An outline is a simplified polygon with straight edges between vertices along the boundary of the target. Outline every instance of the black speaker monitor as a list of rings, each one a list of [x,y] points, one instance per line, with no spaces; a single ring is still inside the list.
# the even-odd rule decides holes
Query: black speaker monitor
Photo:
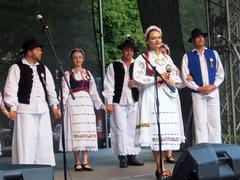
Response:
[[[189,148],[185,151],[182,154],[179,158],[176,163],[173,171],[172,180],[240,180],[240,146],[232,144],[214,144],[202,143]]]
[[[0,180],[53,180],[54,178],[53,171],[53,167],[49,165],[0,165]]]

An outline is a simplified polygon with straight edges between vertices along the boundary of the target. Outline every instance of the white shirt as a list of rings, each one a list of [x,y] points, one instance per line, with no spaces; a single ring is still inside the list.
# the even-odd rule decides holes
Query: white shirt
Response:
[[[190,72],[188,66],[188,58],[187,54],[184,54],[182,62],[182,70],[183,80],[185,83],[187,87],[196,91],[200,87],[193,81],[187,81],[186,79],[187,75],[190,75]],[[195,49],[191,50],[193,51],[197,51],[197,52],[199,56],[201,71],[203,83],[203,86],[209,85],[208,70],[207,63],[204,55],[204,51],[200,52]],[[214,54],[216,58],[216,74],[214,84],[217,87],[223,82],[224,78],[224,70],[219,56],[217,52],[214,49]],[[206,47],[205,49],[207,49]]]
[[[113,63],[112,63],[108,66],[107,70],[106,75],[104,79],[104,90],[102,93],[105,99],[107,104],[113,104],[113,99],[115,87],[115,83],[116,83],[114,79],[115,75],[114,69],[113,67]],[[122,92],[119,104],[122,105],[126,105],[133,104],[136,102],[133,100],[131,88],[128,87],[128,81],[130,80],[129,71],[130,65],[128,66],[121,60],[117,60],[117,62],[121,62],[123,65],[125,73],[124,75],[124,79]],[[131,64],[134,60],[132,58]]]
[[[23,104],[18,102],[17,91],[18,93],[18,85],[20,78],[20,70],[18,65],[16,64],[12,65],[9,70],[7,78],[4,89],[4,100],[7,105],[11,108],[11,111],[17,111],[20,113],[36,113],[36,114],[45,112],[49,111],[47,102],[46,101],[45,97],[45,93],[38,74],[37,70],[37,66],[39,63],[37,62],[33,65],[28,63],[26,59],[22,59],[23,64],[25,64],[29,66],[33,71],[33,79],[32,90],[30,96],[30,103],[28,104]],[[59,104],[56,93],[55,88],[54,82],[51,74],[48,68],[45,65],[46,79],[46,86],[48,97],[48,98],[50,105],[55,105]]]

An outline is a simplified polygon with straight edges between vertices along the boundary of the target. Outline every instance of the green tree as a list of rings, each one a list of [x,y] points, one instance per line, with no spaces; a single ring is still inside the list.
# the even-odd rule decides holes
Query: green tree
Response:
[[[132,36],[136,41],[139,51],[137,52],[142,52],[145,48],[143,33],[141,24],[136,0],[102,0],[103,18],[104,40],[105,54],[105,58],[106,66],[114,60],[119,59],[121,55],[120,54],[121,52],[117,49],[117,45],[119,45],[126,37],[128,35]],[[97,9],[96,8],[97,0],[95,0],[95,18],[97,14],[96,13]],[[97,22],[97,17],[96,20]]]

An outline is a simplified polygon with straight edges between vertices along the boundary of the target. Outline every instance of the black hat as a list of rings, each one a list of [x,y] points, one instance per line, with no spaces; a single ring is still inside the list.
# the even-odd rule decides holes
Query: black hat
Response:
[[[27,51],[35,48],[38,47],[42,48],[43,46],[43,45],[38,43],[35,39],[31,38],[33,39],[28,39],[24,41],[22,45],[22,49],[20,50],[20,54],[23,54],[27,52]]]
[[[137,47],[135,41],[132,37],[127,37],[123,43],[117,46],[118,48],[118,49],[122,50],[124,47],[128,47],[134,49],[135,53],[137,51]]]
[[[196,37],[200,35],[203,35],[204,37],[204,38],[208,36],[208,34],[207,33],[203,33],[199,28],[196,28],[192,30],[191,35],[191,36],[188,40],[188,42],[192,43],[192,40]]]

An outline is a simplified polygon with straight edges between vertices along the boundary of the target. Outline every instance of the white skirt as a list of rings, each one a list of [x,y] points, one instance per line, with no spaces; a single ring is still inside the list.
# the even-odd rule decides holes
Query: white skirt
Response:
[[[81,91],[73,94],[75,95],[75,100],[73,100],[71,96],[69,96],[65,106],[64,115],[64,119],[65,141],[65,150],[68,151],[97,151],[98,149],[97,139],[96,122],[96,117],[95,115],[93,103],[91,98],[88,92],[84,91]],[[61,134],[60,143],[60,151],[62,151],[62,136]]]
[[[163,91],[163,87],[162,86],[158,88],[159,98],[160,108],[159,106],[160,114],[159,120],[160,122],[160,127],[161,141],[162,145],[161,148],[163,151],[170,150],[179,150],[181,142],[184,142],[185,138],[184,136],[182,119],[181,112],[178,96],[176,98],[170,97]],[[159,151],[159,140],[158,135],[157,116],[156,111],[157,113],[156,104],[156,96],[154,87],[150,87],[143,90],[140,95],[139,107],[137,117],[138,123],[137,121],[137,126],[135,143],[143,147],[148,147],[150,146],[153,151]]]

